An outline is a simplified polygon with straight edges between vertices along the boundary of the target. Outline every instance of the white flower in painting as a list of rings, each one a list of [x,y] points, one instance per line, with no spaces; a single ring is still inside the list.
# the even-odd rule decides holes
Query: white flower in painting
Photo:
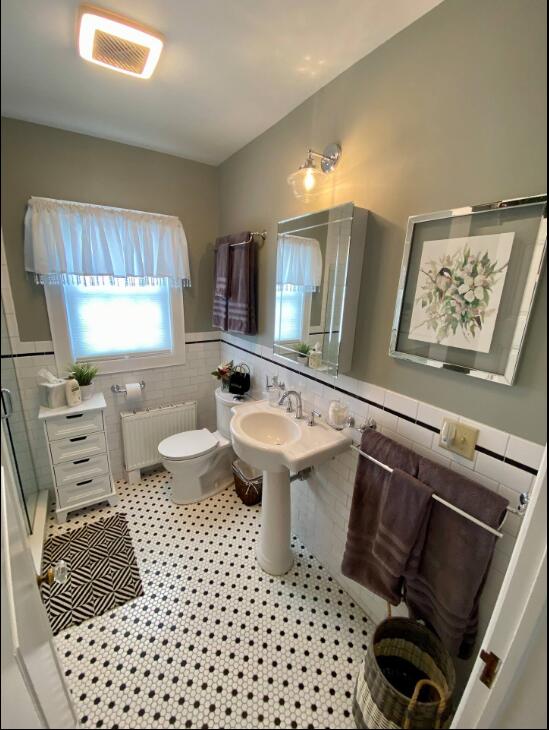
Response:
[[[503,270],[507,267],[507,263],[497,268],[499,262],[491,260],[487,252],[480,252],[476,255],[472,255],[469,249],[465,248],[451,255],[445,254],[437,261],[430,261],[427,270],[422,269],[425,279],[421,286],[421,292],[417,299],[425,313],[425,321],[413,328],[424,326],[432,330],[440,343],[459,332],[468,340],[474,340],[482,329],[487,317],[494,317],[495,309],[488,309],[494,286]]]

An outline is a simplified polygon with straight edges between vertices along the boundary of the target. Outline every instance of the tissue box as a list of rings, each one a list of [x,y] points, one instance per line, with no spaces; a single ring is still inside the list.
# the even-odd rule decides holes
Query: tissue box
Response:
[[[66,406],[65,382],[55,383],[42,382],[38,384],[40,396],[40,405],[50,408],[58,408]]]

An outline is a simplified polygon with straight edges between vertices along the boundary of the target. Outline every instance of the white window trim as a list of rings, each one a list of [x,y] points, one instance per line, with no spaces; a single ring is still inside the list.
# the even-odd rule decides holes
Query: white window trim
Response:
[[[93,362],[99,369],[99,374],[107,374],[129,372],[138,370],[180,365],[185,365],[185,336],[183,298],[181,289],[175,288],[170,288],[173,346],[173,350],[168,353],[138,353],[119,357],[103,358],[84,358],[85,361]],[[63,287],[59,285],[45,285],[44,288],[57,368],[60,375],[66,372],[68,365],[75,360],[72,350],[63,291]]]

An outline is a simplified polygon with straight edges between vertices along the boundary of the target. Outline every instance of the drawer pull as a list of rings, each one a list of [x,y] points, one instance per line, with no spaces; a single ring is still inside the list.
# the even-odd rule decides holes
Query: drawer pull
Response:
[[[85,414],[81,413],[77,413],[79,414],[74,414],[65,416],[65,418],[70,419],[79,418],[83,416]]]
[[[74,465],[76,465],[89,462],[90,460],[90,458],[84,458],[73,462]]]
[[[91,483],[94,480],[90,479],[87,479],[89,480],[86,480],[79,482],[76,483],[76,486],[80,486]]]
[[[87,439],[87,436],[82,436],[78,437],[74,437],[69,439],[70,442],[75,442],[85,440]]]

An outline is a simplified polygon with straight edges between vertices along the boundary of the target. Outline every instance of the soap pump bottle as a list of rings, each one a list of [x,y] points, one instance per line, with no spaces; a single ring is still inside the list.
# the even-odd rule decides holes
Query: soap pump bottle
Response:
[[[68,378],[65,383],[65,390],[67,405],[70,407],[79,405],[82,402],[80,386],[75,378]]]
[[[309,367],[315,369],[321,368],[322,360],[322,353],[320,348],[320,344],[321,343],[317,342],[312,349],[309,354]]]

